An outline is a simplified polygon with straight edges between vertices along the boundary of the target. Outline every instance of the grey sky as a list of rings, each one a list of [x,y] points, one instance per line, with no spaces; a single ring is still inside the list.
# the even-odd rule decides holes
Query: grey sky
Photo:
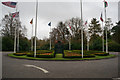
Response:
[[[80,5],[79,0],[55,0],[39,0],[38,16],[38,20],[37,37],[41,39],[42,39],[46,37],[48,38],[49,36],[50,27],[47,25],[51,20],[52,24],[52,28],[56,26],[59,21],[64,21],[72,18],[73,17],[80,17]],[[35,22],[35,0],[25,0],[25,2],[22,0],[10,0],[13,1],[18,1],[18,11],[20,11],[20,19],[22,23],[23,26],[24,24],[27,28],[28,29],[27,36],[29,39],[31,36],[31,31],[32,27],[30,23],[30,21],[33,17],[34,19],[34,24]],[[87,19],[89,23],[90,21],[93,17],[98,19],[99,20],[102,11],[104,12],[103,5],[103,0],[94,0],[88,1],[90,0],[84,0],[83,5],[83,18],[85,22]],[[108,2],[109,6],[107,8],[107,17],[113,18],[112,19],[113,23],[117,22],[118,20],[118,1],[120,0],[105,0]],[[0,8],[2,12],[2,17],[0,19],[4,17],[4,15],[9,13],[10,12],[15,12],[15,9],[10,8],[5,6],[0,3]],[[104,16],[104,14],[103,13],[103,18]],[[6,1],[8,0],[3,0]]]

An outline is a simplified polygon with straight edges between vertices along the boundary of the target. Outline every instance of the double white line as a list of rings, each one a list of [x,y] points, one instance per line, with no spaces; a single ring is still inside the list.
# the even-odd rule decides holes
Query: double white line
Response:
[[[33,65],[25,65],[23,66],[30,67],[36,68],[44,72],[45,73],[50,73],[48,71],[40,67]]]

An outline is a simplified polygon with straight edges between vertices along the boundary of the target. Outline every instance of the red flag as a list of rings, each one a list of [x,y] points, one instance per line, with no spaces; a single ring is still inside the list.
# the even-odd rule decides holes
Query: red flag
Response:
[[[87,20],[85,23],[86,26],[87,22]]]
[[[71,29],[70,23],[68,24],[70,28]]]
[[[102,13],[101,14],[100,20],[103,22]]]
[[[17,12],[9,14],[14,18],[15,17],[19,17],[19,12]]]
[[[17,2],[2,2],[2,4],[12,8],[16,8],[16,6]]]
[[[33,19],[29,22],[32,24],[33,24]]]

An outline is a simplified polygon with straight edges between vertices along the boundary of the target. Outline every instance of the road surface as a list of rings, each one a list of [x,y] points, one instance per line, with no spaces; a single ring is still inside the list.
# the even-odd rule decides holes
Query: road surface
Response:
[[[2,53],[3,59],[2,67],[3,72],[2,74],[3,78],[108,78],[117,77],[118,75],[118,57],[107,59],[98,60],[84,61],[42,61],[32,60],[18,59],[9,57],[6,55],[12,52],[4,52]],[[45,69],[46,73],[44,71]]]

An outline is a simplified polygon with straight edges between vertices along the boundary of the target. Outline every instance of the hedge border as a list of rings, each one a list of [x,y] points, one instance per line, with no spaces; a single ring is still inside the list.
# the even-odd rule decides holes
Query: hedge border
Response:
[[[46,61],[78,61],[91,60],[96,60],[107,59],[116,57],[116,55],[111,54],[108,56],[97,56],[94,58],[37,58],[24,56],[16,56],[12,54],[14,53],[7,54],[9,55],[7,56],[20,59],[24,59],[33,60]]]

